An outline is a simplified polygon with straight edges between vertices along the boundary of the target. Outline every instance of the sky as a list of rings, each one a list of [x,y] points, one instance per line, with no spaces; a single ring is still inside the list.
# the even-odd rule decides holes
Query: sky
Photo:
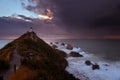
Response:
[[[30,27],[33,27],[34,31],[38,34],[39,37],[47,39],[120,39],[120,0],[0,0],[0,39],[13,39],[18,37],[22,34],[29,30]]]

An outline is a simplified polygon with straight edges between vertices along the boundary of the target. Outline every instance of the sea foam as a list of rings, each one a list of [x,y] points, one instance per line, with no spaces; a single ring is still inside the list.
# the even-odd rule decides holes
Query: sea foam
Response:
[[[120,80],[120,62],[110,62],[103,60],[102,60],[97,56],[96,55],[87,53],[80,48],[77,48],[75,47],[71,50],[66,49],[66,44],[65,46],[61,46],[60,43],[55,45],[59,46],[58,47],[58,49],[63,51],[67,53],[68,54],[72,51],[78,52],[78,53],[83,55],[85,57],[67,57],[66,60],[67,60],[69,65],[66,67],[66,71],[67,71],[72,74],[77,78],[81,80]],[[92,70],[92,64],[91,66],[87,66],[85,63],[86,60],[90,60],[93,64],[96,63],[100,66],[100,69],[96,70]]]

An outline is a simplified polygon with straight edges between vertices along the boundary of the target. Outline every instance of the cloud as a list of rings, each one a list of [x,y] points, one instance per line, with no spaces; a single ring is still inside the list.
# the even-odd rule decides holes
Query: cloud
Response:
[[[18,17],[26,21],[32,21],[33,19],[29,17],[27,17],[23,15],[19,15],[15,16]]]
[[[119,17],[120,11],[120,1],[118,0],[21,0],[21,4],[23,7],[25,9],[29,11],[33,12],[38,15],[40,14],[49,16],[49,14],[51,11],[51,14],[53,17],[52,21],[50,22],[46,20],[42,20],[39,18],[35,18],[27,17],[23,15],[19,15],[19,14],[11,16],[5,17],[0,17],[0,27],[1,25],[0,33],[0,37],[4,36],[2,35],[9,36],[7,35],[13,36],[17,36],[22,32],[26,32],[24,31],[29,30],[29,27],[33,27],[40,37],[49,37],[56,38],[54,37],[69,38],[100,38],[108,36],[112,37],[115,36],[120,36],[120,27],[119,29],[120,23],[119,24],[120,19],[120,15]],[[50,12],[49,11],[47,10],[50,10]]]
[[[113,15],[109,16],[101,17],[95,20],[94,25],[97,26],[105,26],[103,27],[112,26],[116,27],[120,26],[120,21],[119,23],[120,19],[120,16],[118,15]]]
[[[118,0],[114,1],[115,0],[96,0],[98,1],[92,0],[29,0],[27,1],[30,3],[26,4],[25,8],[30,11],[32,11],[36,13],[43,13],[47,12],[45,10],[49,8],[53,13],[56,18],[60,18],[64,23],[69,24],[75,26],[83,25],[84,24],[85,26],[86,22],[88,24],[93,20],[98,17],[103,16],[105,16],[111,14],[115,11],[116,11],[116,5],[118,2]],[[37,5],[32,5],[32,3],[35,4]]]
[[[120,15],[119,17],[120,11],[120,6],[119,8],[120,1],[118,0],[31,0],[28,2],[32,3],[36,3],[36,6],[33,6],[29,4],[25,6],[28,7],[25,9],[35,12],[40,13],[44,13],[46,8],[49,8],[53,13],[55,19],[54,19],[56,24],[58,25],[62,25],[62,26],[67,32],[72,34],[77,35],[77,37],[85,36],[88,37],[88,36],[95,37],[95,36],[98,37],[114,35],[120,35],[119,31],[117,30],[120,30],[118,26],[120,25],[119,20],[120,22]],[[112,31],[113,30],[115,31]]]
[[[110,36],[117,36],[118,37],[119,36],[120,38],[120,21],[119,23],[120,19],[120,14],[119,16],[120,12],[120,8],[119,5],[116,5],[116,11],[111,14],[104,16],[96,18],[93,22],[92,24],[91,22],[92,29],[95,29],[98,34],[100,31],[105,34],[102,35],[108,34],[106,35]]]
[[[28,28],[26,27],[33,26],[33,23],[27,22],[23,20],[11,17],[0,17],[0,28],[1,26],[0,32],[0,36],[14,35],[15,36],[19,34],[21,33],[19,32],[23,32],[25,28],[26,29]]]
[[[21,4],[23,7],[24,8],[30,11],[32,11],[39,14],[40,13],[46,13],[46,9],[48,9],[49,7],[49,10],[52,6],[51,2],[50,1],[52,0],[26,0],[28,1],[24,0],[21,0]]]
[[[63,36],[68,34],[61,28],[50,22],[45,21],[47,20],[42,20],[38,18],[30,18],[23,15],[18,15],[16,16],[0,17],[0,39],[2,38],[6,39],[6,38],[10,39],[11,38],[15,38],[19,36],[29,30],[30,27],[33,27],[34,31],[38,34],[39,37],[46,38],[54,38],[65,37]],[[27,20],[32,20],[30,21],[25,21]]]

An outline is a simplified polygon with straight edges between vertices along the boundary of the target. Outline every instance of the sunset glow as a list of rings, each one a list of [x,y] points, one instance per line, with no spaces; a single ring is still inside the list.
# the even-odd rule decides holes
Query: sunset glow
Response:
[[[39,14],[38,17],[42,19],[51,20],[54,18],[51,16]]]

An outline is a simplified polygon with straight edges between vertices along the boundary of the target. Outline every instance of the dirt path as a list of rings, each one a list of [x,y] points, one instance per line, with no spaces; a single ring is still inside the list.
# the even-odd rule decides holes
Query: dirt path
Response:
[[[16,45],[16,47],[13,53],[13,56],[11,61],[10,62],[10,68],[4,75],[4,80],[7,80],[10,75],[14,72],[14,65],[16,65],[16,69],[18,69],[19,68],[21,64],[20,61],[21,57],[18,53],[17,51],[18,45]]]

